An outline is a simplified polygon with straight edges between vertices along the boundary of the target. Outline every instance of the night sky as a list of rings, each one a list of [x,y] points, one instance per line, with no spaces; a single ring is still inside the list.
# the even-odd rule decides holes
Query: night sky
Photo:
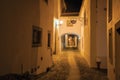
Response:
[[[80,11],[80,10],[83,0],[64,0],[64,4],[63,2],[61,2],[62,6],[61,12],[61,16],[78,16]],[[61,0],[61,1],[62,1],[63,0]]]
[[[84,0],[64,0],[66,4],[67,8],[66,12],[79,12],[80,8],[81,8],[82,2]]]

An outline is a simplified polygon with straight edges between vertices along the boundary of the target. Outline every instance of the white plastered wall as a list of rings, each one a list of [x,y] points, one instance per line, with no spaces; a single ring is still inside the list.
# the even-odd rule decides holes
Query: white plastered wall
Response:
[[[80,41],[81,33],[80,35],[82,23],[83,20],[79,20],[81,19],[78,17],[73,17],[75,16],[71,17],[60,17],[59,20],[63,21],[63,24],[59,25],[58,28],[59,34],[58,32],[59,38],[59,45],[60,43],[59,48],[61,52],[62,48],[61,50],[61,43],[62,45],[61,40],[61,36],[65,34],[66,33],[74,34],[78,35],[79,39],[79,50],[80,48]],[[72,25],[74,26],[68,26],[67,24],[67,20],[71,20],[69,19],[76,19],[77,20],[75,24]]]
[[[120,4],[119,6],[120,0],[116,0],[112,1],[112,19],[109,23],[108,20],[109,17],[108,16],[109,5],[108,7],[109,3],[108,5],[109,1],[110,0],[107,0],[107,8],[108,6],[107,13],[107,52],[108,56],[107,54],[108,69],[108,76],[109,80],[116,80],[115,77],[115,56],[118,56],[116,55],[115,54],[115,25],[120,19],[120,14],[119,16],[120,12]],[[111,29],[112,27],[113,34],[112,32],[113,37],[112,42],[113,40],[113,64],[110,63],[109,56],[109,29]]]
[[[50,55],[50,51],[48,47],[47,46],[47,36],[48,30],[50,30],[52,34],[52,28],[50,27],[54,26],[50,23],[52,23],[52,19],[51,17],[53,16],[52,9],[53,6],[51,6],[53,1],[49,4],[51,12],[49,12],[49,7],[45,4],[44,0],[25,0],[15,1],[17,0],[7,1],[1,0],[0,3],[0,8],[1,12],[0,17],[1,17],[0,21],[1,25],[0,34],[1,39],[0,40],[0,53],[2,53],[0,56],[0,75],[2,75],[10,73],[16,73],[20,74],[25,72],[27,71],[31,72],[31,70],[39,67],[39,69],[37,69],[37,74],[41,73],[46,71],[46,68],[50,67],[52,64],[52,59]],[[38,47],[32,47],[32,27],[33,25],[41,27],[42,29],[43,34],[42,35],[42,46]],[[41,61],[41,56],[44,59],[42,60]],[[49,14],[44,14],[47,13]]]
[[[83,45],[80,45],[84,47],[80,50],[82,50],[82,53],[87,61],[90,67],[97,67],[96,62],[96,58],[99,57],[101,58],[101,68],[107,68],[107,63],[106,59],[107,59],[106,38],[106,14],[104,10],[106,7],[106,1],[103,5],[102,1],[97,2],[99,7],[97,9],[96,6],[96,0],[84,0],[84,2],[82,6],[82,12],[80,12],[81,15],[79,16],[86,15],[84,19],[84,23],[85,23],[81,30],[84,30],[84,32],[80,31],[83,33],[81,33],[83,37]],[[100,6],[102,3],[102,7]]]

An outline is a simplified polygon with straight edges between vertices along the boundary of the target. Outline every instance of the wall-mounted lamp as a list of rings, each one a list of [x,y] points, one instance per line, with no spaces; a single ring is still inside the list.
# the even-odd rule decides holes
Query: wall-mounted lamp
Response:
[[[100,57],[97,57],[96,59],[97,69],[100,70],[101,62],[101,61]]]
[[[63,24],[63,21],[61,20],[60,19],[59,24]]]
[[[56,23],[57,25],[61,26],[63,23],[63,21],[61,20],[57,20]]]

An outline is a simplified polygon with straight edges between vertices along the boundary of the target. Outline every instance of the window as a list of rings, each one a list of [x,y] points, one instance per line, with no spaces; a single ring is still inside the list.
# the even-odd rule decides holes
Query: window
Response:
[[[112,0],[109,0],[109,4],[108,8],[109,6],[108,13],[108,21],[109,23],[112,19]]]
[[[34,26],[33,24],[33,27],[32,32],[33,30],[32,37],[32,47],[37,47],[41,46],[42,42],[42,28],[38,27],[40,26]]]
[[[48,33],[48,47],[51,47],[51,34],[49,30]]]

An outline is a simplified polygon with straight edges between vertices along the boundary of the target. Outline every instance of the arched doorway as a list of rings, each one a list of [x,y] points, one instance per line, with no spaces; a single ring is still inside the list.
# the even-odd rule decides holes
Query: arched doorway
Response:
[[[62,49],[63,50],[67,50],[71,49],[73,50],[76,49],[74,50],[80,49],[77,47],[79,47],[78,43],[79,45],[79,36],[75,34],[69,33],[67,33],[61,36],[61,41],[62,47],[61,45]]]

